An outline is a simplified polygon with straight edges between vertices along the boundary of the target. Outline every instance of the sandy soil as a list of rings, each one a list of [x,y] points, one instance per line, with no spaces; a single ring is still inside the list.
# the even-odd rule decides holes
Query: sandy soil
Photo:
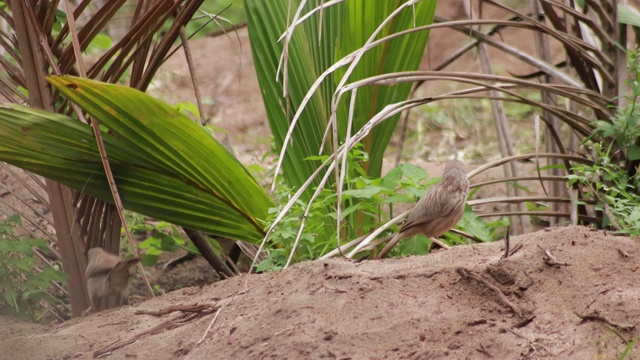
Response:
[[[617,358],[626,347],[625,341],[637,340],[640,321],[640,292],[637,287],[639,275],[640,239],[614,236],[584,227],[565,227],[544,230],[510,239],[513,255],[501,260],[504,244],[499,242],[457,247],[425,256],[356,263],[338,259],[300,263],[281,272],[237,277],[200,288],[192,286],[139,304],[106,311],[50,327],[18,322],[12,319],[0,319],[6,326],[0,327],[0,349],[6,359],[67,359],[103,356],[114,359],[321,359],[610,359]],[[154,316],[143,313],[173,308],[196,310]],[[547,249],[563,266],[546,265],[542,248]],[[479,277],[482,282],[460,276],[461,269]],[[628,354],[627,359],[640,358],[637,349]]]

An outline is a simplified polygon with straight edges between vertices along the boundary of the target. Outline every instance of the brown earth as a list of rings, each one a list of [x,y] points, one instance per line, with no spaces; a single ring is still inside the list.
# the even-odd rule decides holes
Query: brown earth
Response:
[[[139,304],[106,311],[50,327],[24,323],[3,317],[0,332],[1,357],[8,359],[81,359],[103,354],[110,359],[321,359],[615,359],[625,350],[625,341],[637,340],[640,321],[640,291],[637,286],[639,277],[640,239],[615,236],[584,227],[566,227],[545,230],[512,238],[511,245],[515,252],[509,258],[501,259],[504,244],[500,242],[456,247],[424,256],[355,263],[340,259],[299,263],[281,272],[237,277],[206,286],[185,288]],[[155,316],[138,313],[196,304],[206,308],[187,317],[177,313]],[[542,248],[548,249],[563,266],[546,265]],[[461,277],[459,268],[480,276],[486,284]],[[627,355],[627,360],[640,358],[637,348]]]

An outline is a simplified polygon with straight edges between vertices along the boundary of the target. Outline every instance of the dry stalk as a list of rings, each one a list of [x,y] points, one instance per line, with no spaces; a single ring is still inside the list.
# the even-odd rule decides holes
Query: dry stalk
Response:
[[[559,267],[564,266],[570,266],[570,264],[565,262],[558,261],[555,256],[552,255],[549,249],[542,248],[540,245],[537,245],[544,253],[543,259],[546,265]]]
[[[133,242],[133,238],[126,220],[124,213],[124,208],[111,169],[99,126],[98,121],[91,117],[90,120],[101,159],[120,221],[125,231],[130,248],[135,257],[139,258],[137,247]],[[79,69],[80,76],[86,78],[87,76],[83,63],[79,40],[75,25],[74,15],[69,0],[64,0],[72,43],[75,56]],[[145,284],[150,297],[155,297],[152,287],[146,275],[142,264],[138,263],[137,265]],[[80,119],[84,119],[83,112],[72,104],[73,108]]]
[[[482,284],[494,292],[498,297],[502,303],[508,307],[520,318],[524,317],[525,313],[516,305],[510,301],[500,288],[492,284],[487,280],[469,270],[462,268],[457,268],[456,270],[463,278],[467,280],[471,279]]]
[[[512,140],[503,104],[500,100],[491,100],[491,106],[494,120],[501,154],[503,158],[515,155],[512,145]],[[484,44],[479,42],[477,49],[478,51],[478,56],[483,73],[490,75],[494,74],[489,56]],[[512,219],[511,224],[514,225],[514,230],[517,234],[530,232],[529,218],[522,216],[516,221],[512,221],[517,218]],[[505,177],[518,177],[517,169],[514,163],[504,164],[503,170]],[[471,7],[470,0],[464,0],[466,12],[471,19],[475,19],[475,15]],[[512,192],[517,196],[523,195],[518,187],[512,188],[508,183],[505,190],[510,197]],[[500,93],[494,90],[490,90],[490,95],[498,99],[504,96]],[[527,210],[524,203],[516,205],[521,212]],[[472,27],[472,29],[478,31],[478,27]]]

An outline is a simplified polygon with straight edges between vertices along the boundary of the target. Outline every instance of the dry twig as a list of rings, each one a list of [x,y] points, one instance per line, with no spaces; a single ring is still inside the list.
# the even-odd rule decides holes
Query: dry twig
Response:
[[[204,312],[211,313],[218,307],[217,304],[199,304],[195,304],[187,305],[181,305],[171,306],[167,308],[159,310],[148,310],[140,309],[135,311],[134,314],[139,315],[145,315],[160,316],[172,313],[178,311],[185,313],[195,313]]]
[[[614,216],[610,209],[610,207],[606,204],[605,203],[603,209],[605,214],[609,220],[611,224],[612,227],[616,230],[621,230],[622,228],[618,225]]]
[[[502,257],[502,259],[504,259],[510,256],[510,226],[507,226],[507,230],[505,238],[505,251]]]
[[[155,316],[162,316],[179,310],[181,314],[161,322],[154,326],[133,336],[128,339],[116,341],[100,349],[96,350],[93,354],[94,358],[102,357],[110,354],[114,351],[127,346],[135,342],[144,337],[158,334],[164,331],[173,329],[177,327],[182,326],[192,321],[211,313],[217,309],[219,314],[222,307],[219,303],[213,304],[199,304],[195,304],[171,306],[167,308],[159,310],[136,310],[134,314],[138,315],[143,314]]]
[[[204,341],[209,333],[213,325],[216,321],[223,308],[226,303],[225,303],[218,309],[216,313],[206,330],[202,337],[197,343],[197,345],[201,345]]]
[[[596,294],[596,296],[586,307],[586,308],[590,308],[591,306],[592,305],[597,301],[598,297],[598,296],[603,295],[607,293],[613,289],[614,288],[608,288],[604,290],[603,290]]]
[[[433,243],[437,245],[441,248],[445,250],[450,250],[451,248],[452,247],[448,245],[443,242],[437,238],[435,237],[429,237],[429,240]]]
[[[538,339],[533,340],[519,333],[514,330],[509,328],[504,329],[519,337],[526,340],[527,342],[527,347],[528,351],[527,352],[523,352],[522,355],[526,358],[532,355],[537,352],[537,350],[536,346],[537,346],[544,350],[549,354],[553,355],[547,348],[538,341]]]
[[[489,357],[489,358],[493,358],[493,357],[486,349],[482,343],[480,344],[480,348],[477,348],[476,351],[477,351]]]
[[[513,255],[524,247],[523,243],[518,243],[512,248],[509,254],[509,256],[511,256]]]
[[[101,133],[98,122],[95,118],[91,117],[88,122],[84,118],[83,112],[73,103],[72,106],[79,118],[85,123],[90,123],[94,132],[95,139],[107,180],[119,219],[124,230],[131,250],[135,257],[139,258],[136,245],[134,245],[132,236],[124,214],[124,209],[119,190],[116,184]],[[65,0],[65,7],[73,49],[80,76],[86,78],[87,74],[83,64],[82,53],[79,39],[75,24],[75,20],[69,0]],[[147,290],[150,297],[156,297],[147,276],[141,263],[138,263],[138,268]],[[108,248],[107,243],[116,239],[112,238],[104,243],[103,248]]]
[[[164,331],[176,328],[184,325],[209,313],[210,312],[184,312],[179,315],[164,321],[140,333],[135,335],[128,339],[122,340],[118,340],[102,348],[97,350],[93,353],[93,357],[96,358],[110,354],[114,351],[127,346],[147,336],[158,334]]]
[[[600,314],[598,310],[595,310],[588,314],[580,314],[576,312],[575,313],[581,320],[581,324],[590,321],[596,321],[601,322],[614,328],[620,331],[635,331],[636,327],[635,325],[625,324],[618,324],[609,319],[604,315]]]
[[[623,250],[619,248],[617,250],[621,257],[625,258],[625,259],[629,258],[629,254]]]
[[[558,261],[551,253],[550,250],[543,248],[539,245],[537,245],[544,253],[543,259],[546,265],[559,267],[562,266],[570,266],[570,264],[565,262]]]
[[[503,292],[497,286],[492,284],[487,280],[483,278],[479,275],[474,273],[473,272],[463,268],[457,268],[456,270],[463,278],[467,280],[472,279],[484,285],[491,290],[494,291],[502,303],[507,306],[519,317],[524,317],[524,311],[519,308],[518,306],[511,302]]]
[[[234,299],[237,295],[241,295],[245,293],[244,289],[243,291],[241,291],[237,292],[230,297],[217,303],[219,304],[221,303],[214,317],[205,331],[205,332],[202,337],[198,342],[197,344],[198,346],[202,345],[204,341],[209,333],[213,325],[222,311],[222,309]],[[231,333],[235,332],[235,328],[231,328]]]

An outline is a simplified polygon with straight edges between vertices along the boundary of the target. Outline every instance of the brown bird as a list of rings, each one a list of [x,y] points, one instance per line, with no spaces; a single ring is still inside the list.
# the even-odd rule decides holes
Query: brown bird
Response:
[[[446,162],[441,182],[432,186],[425,196],[417,203],[408,216],[407,220],[398,233],[389,242],[377,256],[376,259],[381,259],[399,242],[404,239],[418,234],[422,234],[429,238],[434,237],[439,237],[456,225],[462,217],[469,192],[469,182],[459,160],[454,160]]]
[[[98,311],[98,307],[100,298],[113,295],[118,296],[122,296],[127,286],[131,268],[135,266],[140,260],[136,258],[128,260],[125,260],[119,256],[108,252],[99,247],[88,250],[88,264],[85,273],[87,284],[87,289],[91,303],[91,308]]]

